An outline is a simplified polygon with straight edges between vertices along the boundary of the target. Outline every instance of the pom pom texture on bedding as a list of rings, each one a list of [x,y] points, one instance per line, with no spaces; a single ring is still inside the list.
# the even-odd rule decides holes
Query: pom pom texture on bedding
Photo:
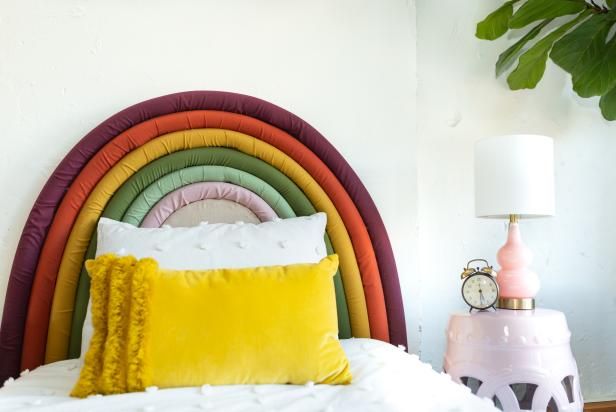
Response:
[[[92,281],[91,287],[94,334],[78,381],[70,395],[82,398],[97,393],[110,394],[144,390],[148,386],[176,387],[210,384],[308,383],[345,384],[351,381],[349,364],[338,339],[335,296],[332,279],[338,267],[338,258],[334,254],[314,264],[200,271],[176,271],[159,269],[155,260],[149,258],[138,260],[131,256],[119,257],[110,254],[85,262]]]

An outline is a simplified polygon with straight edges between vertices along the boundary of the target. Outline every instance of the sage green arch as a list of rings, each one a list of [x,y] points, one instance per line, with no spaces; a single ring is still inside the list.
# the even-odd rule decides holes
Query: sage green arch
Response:
[[[101,217],[107,217],[116,220],[122,220],[133,201],[153,183],[171,173],[196,166],[223,166],[250,174],[268,183],[291,207],[296,216],[307,216],[316,213],[316,209],[298,186],[289,178],[274,167],[259,159],[245,154],[237,150],[221,147],[201,147],[193,149],[178,151],[154,160],[133,174],[114,194],[103,210]],[[75,302],[69,342],[69,358],[78,357],[80,353],[82,329],[85,318],[89,296],[89,275],[82,264]],[[334,277],[340,338],[351,338],[351,331],[348,309],[341,277],[339,271]],[[96,231],[93,232],[84,260],[94,258],[96,250]],[[328,253],[334,253],[330,239],[326,233],[325,240]]]
[[[194,166],[173,172],[152,183],[133,200],[122,218],[124,222],[139,226],[149,211],[166,195],[182,187],[199,182],[222,182],[231,183],[249,190],[264,200],[276,213],[281,218],[296,217],[295,213],[287,201],[269,184],[255,176],[237,169],[221,166]]]

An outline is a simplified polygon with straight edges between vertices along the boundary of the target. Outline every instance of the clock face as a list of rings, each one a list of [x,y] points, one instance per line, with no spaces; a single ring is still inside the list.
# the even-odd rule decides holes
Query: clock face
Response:
[[[468,277],[463,283],[462,288],[462,294],[466,303],[473,308],[482,310],[491,307],[497,302],[498,296],[498,287],[494,278],[488,275],[480,273],[478,273]]]

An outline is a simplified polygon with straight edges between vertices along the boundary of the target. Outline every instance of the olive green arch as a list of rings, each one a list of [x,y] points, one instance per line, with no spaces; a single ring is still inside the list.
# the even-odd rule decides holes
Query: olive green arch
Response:
[[[296,216],[305,216],[317,213],[315,208],[300,188],[289,178],[274,167],[261,160],[236,150],[222,147],[201,147],[172,153],[155,160],[142,168],[129,178],[114,194],[103,210],[101,216],[117,220],[124,220],[125,215],[131,204],[151,185],[168,175],[197,166],[221,166],[237,170],[256,177],[268,183],[289,204]],[[89,278],[83,266],[78,283],[69,342],[69,357],[79,357],[81,344],[81,332],[85,318],[89,296]],[[341,276],[338,272],[334,278],[340,338],[351,338],[351,332],[349,314]],[[94,232],[89,243],[85,259],[94,258],[96,249],[96,232]],[[328,253],[334,252],[328,234],[325,238]],[[205,175],[202,181],[208,181]]]

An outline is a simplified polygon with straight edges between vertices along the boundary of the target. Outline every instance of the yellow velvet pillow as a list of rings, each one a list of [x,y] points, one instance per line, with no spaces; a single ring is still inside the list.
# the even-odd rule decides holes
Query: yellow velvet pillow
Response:
[[[332,384],[346,384],[352,381],[348,361],[338,340],[336,305],[333,278],[338,266],[338,256],[332,255],[315,264],[201,271],[173,271],[160,269],[153,259],[132,260],[105,255],[85,264],[92,278],[92,304],[94,333],[80,377],[71,395],[81,397],[96,393],[108,394],[144,390],[147,386],[170,387],[193,386],[205,384],[302,384],[309,382]],[[106,299],[108,305],[98,304]]]

